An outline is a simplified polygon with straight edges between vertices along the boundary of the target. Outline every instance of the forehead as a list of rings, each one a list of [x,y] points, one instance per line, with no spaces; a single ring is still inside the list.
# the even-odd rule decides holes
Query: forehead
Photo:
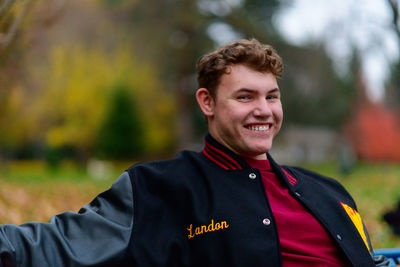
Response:
[[[237,65],[230,66],[226,73],[221,76],[220,84],[217,89],[217,94],[224,93],[234,92],[239,90],[246,89],[262,92],[267,92],[271,90],[278,89],[278,86],[276,78],[271,72],[260,72],[241,64]]]

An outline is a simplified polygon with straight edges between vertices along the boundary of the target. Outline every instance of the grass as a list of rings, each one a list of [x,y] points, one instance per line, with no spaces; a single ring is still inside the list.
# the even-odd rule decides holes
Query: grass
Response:
[[[90,175],[85,168],[80,167],[68,162],[64,163],[57,168],[50,168],[43,162],[38,162],[25,161],[21,162],[12,162],[0,166],[0,224],[6,223],[19,224],[29,221],[47,221],[54,215],[66,211],[78,211],[80,207],[90,202],[96,195],[110,187],[112,183],[123,171],[128,165],[124,168],[120,166],[115,166],[111,169],[107,170],[108,178],[99,179]]]
[[[375,249],[380,248],[385,248],[400,247],[400,237],[394,236],[390,228],[382,219],[384,213],[395,208],[400,197],[400,164],[372,164],[360,163],[355,166],[350,174],[346,175],[341,174],[335,166],[335,164],[323,164],[316,166],[304,166],[327,176],[335,178],[348,190],[355,200],[357,204],[359,212],[367,228],[373,245]]]
[[[107,177],[96,177],[90,174],[86,169],[67,162],[55,169],[48,168],[44,162],[24,162],[12,162],[6,165],[0,165],[0,223],[10,223],[19,224],[29,221],[48,221],[54,215],[69,210],[78,211],[80,207],[90,202],[96,195],[110,187],[112,183],[131,163],[114,164],[105,171]],[[349,175],[340,174],[335,164],[327,163],[326,164],[310,165],[305,167],[334,178],[341,182],[357,202],[359,211],[369,232],[374,248],[383,248],[400,247],[400,238],[393,235],[390,228],[382,219],[382,215],[388,210],[393,209],[400,198],[400,164],[357,164]]]

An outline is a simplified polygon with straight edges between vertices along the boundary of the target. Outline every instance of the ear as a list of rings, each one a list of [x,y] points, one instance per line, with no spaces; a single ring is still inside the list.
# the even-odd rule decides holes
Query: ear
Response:
[[[197,90],[196,95],[196,99],[199,106],[203,113],[206,117],[210,117],[214,115],[214,108],[215,104],[214,99],[210,93],[206,88],[201,88]]]

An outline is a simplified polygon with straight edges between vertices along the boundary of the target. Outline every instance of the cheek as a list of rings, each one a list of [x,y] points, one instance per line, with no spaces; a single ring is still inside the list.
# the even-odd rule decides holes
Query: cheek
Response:
[[[246,116],[247,113],[246,112],[242,107],[233,105],[223,105],[225,106],[221,106],[221,108],[219,111],[221,119],[225,121],[234,121],[239,120],[245,116]]]
[[[273,112],[275,117],[275,120],[280,124],[282,123],[283,117],[283,111],[281,105],[280,105],[276,107],[275,108]]]
[[[279,117],[282,122],[283,117],[283,113],[281,109],[279,112]]]

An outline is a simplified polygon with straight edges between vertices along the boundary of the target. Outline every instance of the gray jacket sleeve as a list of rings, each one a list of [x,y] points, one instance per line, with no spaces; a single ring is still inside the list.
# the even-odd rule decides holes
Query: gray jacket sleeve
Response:
[[[100,194],[89,204],[81,208],[78,213],[67,212],[52,217],[49,223],[27,223],[19,226],[13,225],[0,225],[0,266],[25,266],[44,267],[67,266],[117,266],[122,263],[130,241],[133,224],[133,202],[132,185],[128,173],[124,172],[115,182],[110,189]]]

